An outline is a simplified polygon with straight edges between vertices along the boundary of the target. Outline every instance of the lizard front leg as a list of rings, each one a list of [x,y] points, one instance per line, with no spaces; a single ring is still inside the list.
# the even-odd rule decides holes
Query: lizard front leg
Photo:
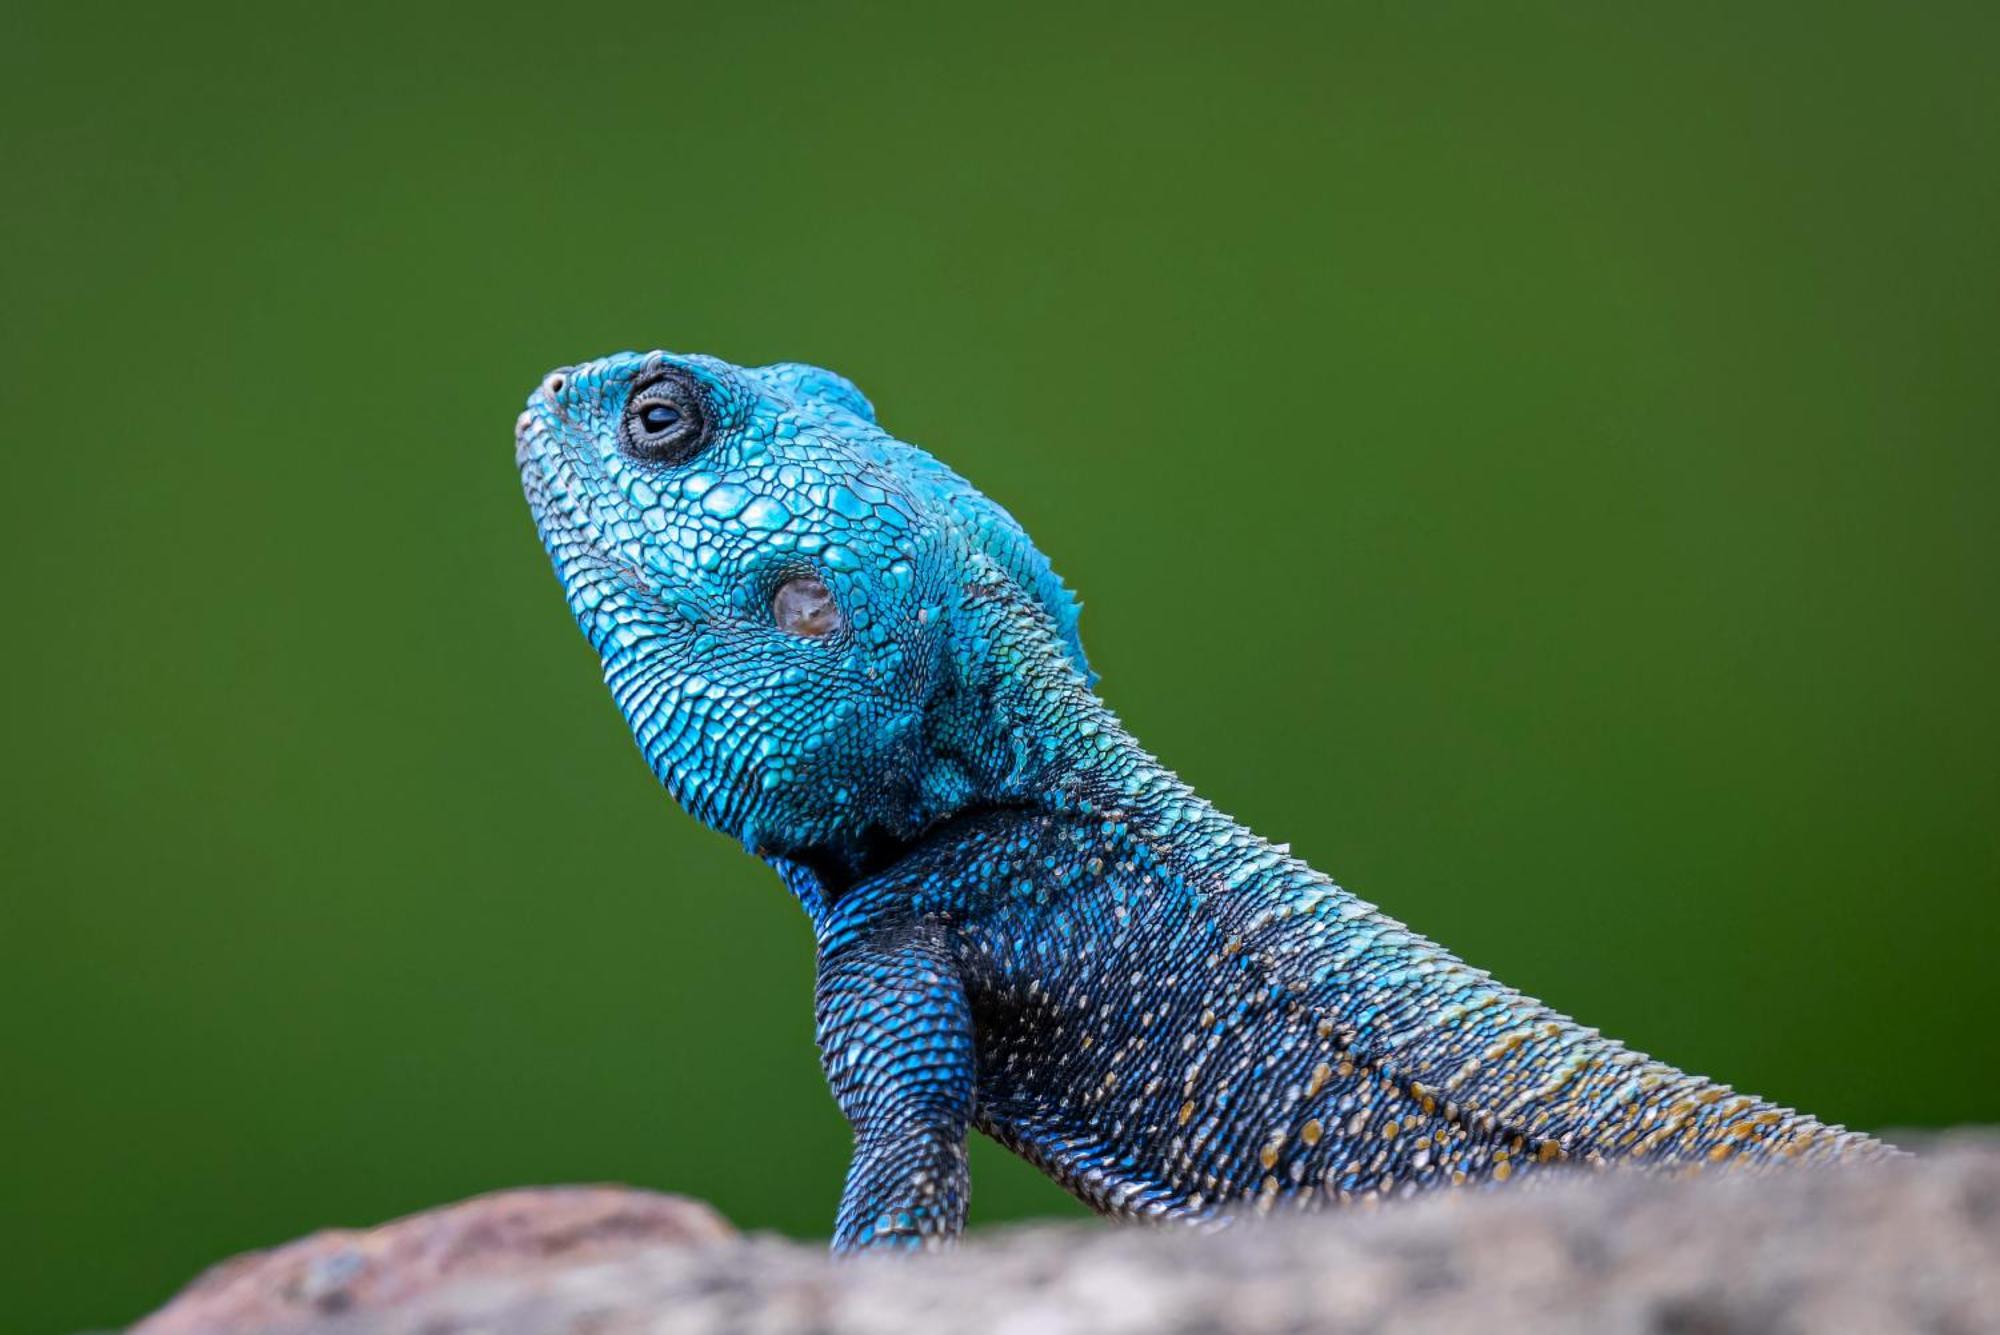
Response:
[[[874,1248],[933,1249],[951,1244],[963,1227],[970,1192],[965,1145],[975,1086],[974,1040],[966,991],[956,964],[945,954],[931,925],[904,923],[876,936],[847,936],[822,942],[816,997],[817,1039],[835,1099],[854,1130],[855,1148],[835,1224],[834,1249],[843,1253]]]

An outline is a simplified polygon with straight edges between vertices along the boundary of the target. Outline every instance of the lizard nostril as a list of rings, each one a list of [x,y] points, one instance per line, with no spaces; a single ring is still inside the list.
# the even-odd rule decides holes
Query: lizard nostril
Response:
[[[552,398],[560,394],[567,383],[567,368],[550,372],[542,383],[543,392]]]

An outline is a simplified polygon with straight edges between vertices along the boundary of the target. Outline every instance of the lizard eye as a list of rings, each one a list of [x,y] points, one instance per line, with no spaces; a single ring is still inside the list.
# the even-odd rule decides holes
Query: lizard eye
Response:
[[[844,620],[830,591],[820,579],[809,574],[788,579],[775,592],[772,603],[773,616],[779,629],[789,634],[807,638],[818,638],[832,634],[842,627]]]
[[[650,462],[670,464],[683,462],[699,453],[708,443],[710,428],[703,395],[696,384],[682,375],[670,375],[646,383],[634,391],[626,407],[620,430],[620,443],[627,455]]]

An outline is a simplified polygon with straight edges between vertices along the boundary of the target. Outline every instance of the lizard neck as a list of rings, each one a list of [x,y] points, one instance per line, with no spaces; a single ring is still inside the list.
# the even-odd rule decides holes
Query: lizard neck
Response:
[[[1007,580],[974,583],[955,623],[950,699],[937,713],[931,744],[946,770],[964,775],[969,805],[1058,805],[1084,791],[1135,796],[1152,785],[1180,783],[1137,744],[1066,651],[1049,616]]]

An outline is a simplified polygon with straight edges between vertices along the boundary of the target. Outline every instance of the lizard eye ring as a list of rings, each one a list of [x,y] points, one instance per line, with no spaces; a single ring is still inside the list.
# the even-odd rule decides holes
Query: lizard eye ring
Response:
[[[706,400],[698,384],[682,374],[668,374],[637,387],[627,402],[619,432],[620,446],[628,456],[653,463],[670,464],[682,463],[700,453],[708,444],[712,428]]]

